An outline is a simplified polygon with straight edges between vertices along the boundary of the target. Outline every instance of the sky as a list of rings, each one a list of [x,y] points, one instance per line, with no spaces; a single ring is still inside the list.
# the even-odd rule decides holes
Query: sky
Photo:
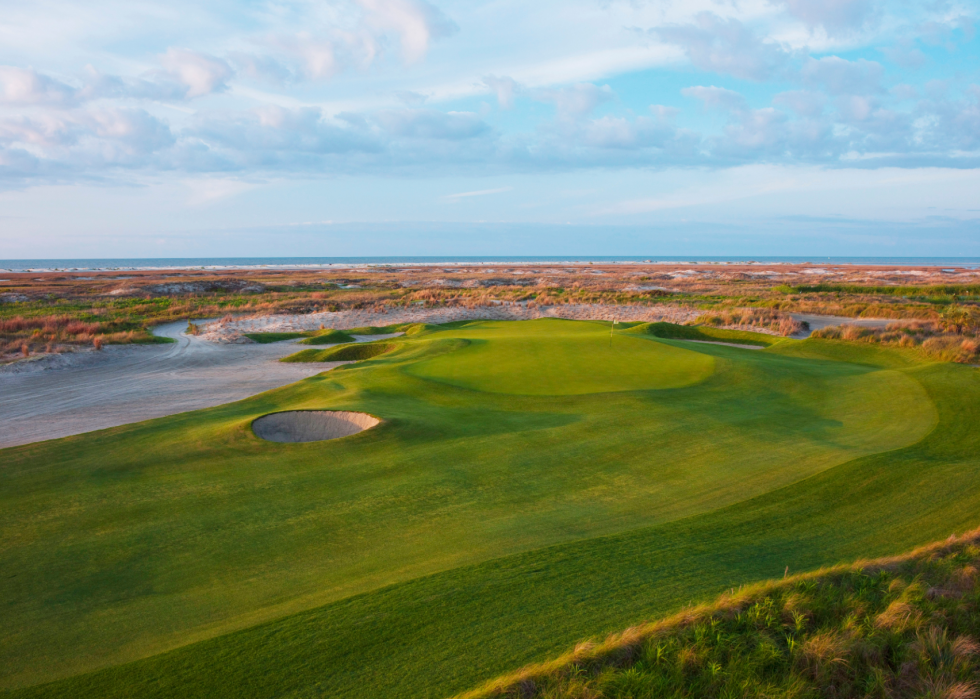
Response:
[[[980,256],[980,0],[412,0],[125,0],[0,0],[0,259],[129,257],[427,255],[763,255]]]

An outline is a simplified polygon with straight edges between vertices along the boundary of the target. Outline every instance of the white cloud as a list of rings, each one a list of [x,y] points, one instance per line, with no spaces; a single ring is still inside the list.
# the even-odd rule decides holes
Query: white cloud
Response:
[[[506,76],[500,77],[492,75],[487,75],[481,81],[495,93],[500,107],[508,110],[513,108],[515,95],[520,91],[520,86],[511,78]]]
[[[378,34],[394,33],[398,36],[403,58],[408,63],[413,63],[422,59],[428,50],[432,39],[448,36],[458,30],[456,25],[432,5],[422,0],[358,0],[367,12],[366,23]]]
[[[740,111],[745,109],[747,105],[745,98],[739,93],[730,89],[713,86],[695,86],[682,89],[681,93],[685,96],[701,100],[706,108],[713,108],[727,110]]]
[[[663,41],[681,47],[689,59],[697,68],[711,72],[728,74],[738,78],[754,80],[765,80],[774,76],[786,63],[788,56],[787,50],[776,42],[760,40],[754,33],[735,18],[722,18],[710,12],[700,12],[693,23],[684,25],[670,25],[653,29],[649,32]]]
[[[488,133],[489,127],[477,114],[470,112],[444,112],[426,109],[401,109],[399,110],[382,110],[375,115],[375,120],[391,135],[404,138],[423,139],[458,140],[473,138]]]
[[[560,117],[575,117],[588,114],[600,104],[615,98],[615,94],[608,85],[600,87],[590,83],[581,83],[567,87],[554,89],[537,89],[529,94],[538,101],[554,103]]]
[[[862,59],[852,62],[834,55],[818,59],[808,58],[801,71],[802,78],[807,83],[821,86],[834,95],[878,93],[882,91],[881,80],[884,73],[883,66],[879,63]]]
[[[11,105],[64,105],[74,100],[76,90],[70,86],[47,76],[40,74],[32,68],[20,68],[12,66],[0,66],[0,103]]]
[[[830,32],[848,31],[860,28],[874,13],[874,8],[871,0],[770,0],[773,4],[782,5],[790,14],[799,19],[811,28],[821,27]]]
[[[478,197],[503,193],[513,191],[514,187],[508,186],[507,187],[470,191],[451,194],[442,198],[448,201],[457,201],[464,198]]]
[[[185,97],[190,98],[199,97],[227,89],[226,81],[234,74],[231,67],[224,61],[213,56],[184,49],[171,48],[160,57],[160,62],[170,78],[186,87]]]

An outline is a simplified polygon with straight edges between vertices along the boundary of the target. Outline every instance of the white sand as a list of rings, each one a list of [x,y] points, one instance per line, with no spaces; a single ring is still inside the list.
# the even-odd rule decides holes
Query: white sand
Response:
[[[270,414],[256,419],[252,424],[252,429],[257,436],[268,441],[288,443],[320,441],[340,438],[352,435],[373,427],[381,422],[370,414],[346,411],[289,411]]]
[[[0,372],[0,448],[56,438],[236,401],[336,367],[342,363],[282,363],[277,360],[302,348],[291,342],[268,344],[220,345],[182,334],[187,321],[158,327],[154,332],[178,340],[174,344],[145,346],[108,346],[102,351],[76,352],[50,362],[31,362],[13,371]]]
[[[215,322],[207,324],[202,337],[214,343],[243,343],[250,342],[242,334],[256,332],[297,332],[315,330],[322,326],[341,330],[364,326],[381,327],[398,323],[421,322],[438,324],[464,320],[528,320],[542,318],[559,318],[577,320],[614,320],[632,322],[665,322],[682,323],[693,319],[700,313],[695,310],[670,306],[623,306],[592,304],[575,304],[551,306],[530,306],[518,303],[503,304],[471,308],[461,307],[393,307],[382,313],[371,310],[357,310],[315,313],[302,315],[278,315],[238,319],[227,323]],[[381,336],[368,336],[377,339]]]

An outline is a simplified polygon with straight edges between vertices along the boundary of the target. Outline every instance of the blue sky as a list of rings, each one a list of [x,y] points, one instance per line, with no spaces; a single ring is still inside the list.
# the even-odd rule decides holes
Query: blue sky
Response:
[[[766,255],[980,255],[980,3],[941,0],[695,0],[668,2],[637,0],[468,0],[396,0],[165,2],[39,0],[29,3],[4,2],[0,20],[0,258],[143,256],[639,254]]]

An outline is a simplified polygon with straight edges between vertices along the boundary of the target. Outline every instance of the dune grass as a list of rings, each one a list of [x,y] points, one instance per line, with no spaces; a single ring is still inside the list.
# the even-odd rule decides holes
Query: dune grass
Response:
[[[783,343],[761,352],[643,337],[608,337],[608,325],[535,320],[527,323],[464,323],[419,333],[368,364],[350,365],[235,404],[0,452],[0,525],[4,534],[0,666],[12,696],[105,697],[438,697],[461,691],[528,662],[544,660],[583,638],[608,633],[736,585],[852,558],[888,554],[977,523],[980,379],[969,367],[917,363],[871,348],[851,358],[848,347],[820,340]],[[531,394],[460,386],[418,375],[479,350],[504,359],[520,344],[546,343],[555,333],[572,336],[569,362],[606,362],[602,393]],[[275,409],[356,409],[384,417],[384,425],[338,443],[264,444],[246,429],[252,419]],[[684,367],[710,361],[711,374],[677,388],[637,388],[632,370],[640,362],[661,363],[667,357]]]

